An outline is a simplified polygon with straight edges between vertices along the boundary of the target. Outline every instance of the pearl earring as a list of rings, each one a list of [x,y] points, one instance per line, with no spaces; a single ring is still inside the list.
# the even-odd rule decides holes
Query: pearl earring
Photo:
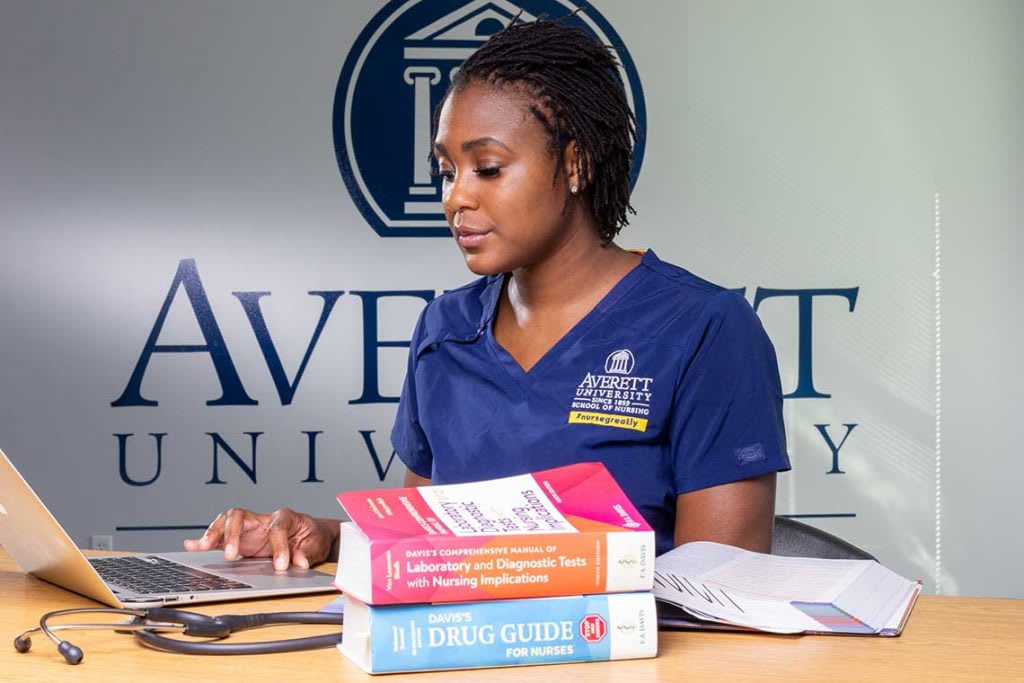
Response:
[[[570,191],[573,196],[577,195],[579,191],[579,190],[578,186],[574,185],[570,187]]]

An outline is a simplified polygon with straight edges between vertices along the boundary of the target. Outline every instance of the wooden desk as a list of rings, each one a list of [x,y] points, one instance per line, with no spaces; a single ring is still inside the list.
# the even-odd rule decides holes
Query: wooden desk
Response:
[[[738,681],[809,681],[831,683],[838,681],[1024,681],[1024,600],[921,596],[904,634],[900,638],[795,636],[691,632],[660,633],[660,655],[654,659],[581,664],[460,671],[375,677],[386,683],[414,680],[419,682],[546,681],[553,679],[588,682],[652,681],[732,683]],[[367,681],[371,679],[334,649],[261,656],[206,657],[178,655],[148,650],[127,636],[104,631],[72,633],[70,638],[86,652],[83,663],[75,667],[65,663],[46,636],[34,635],[31,653],[18,654],[11,644],[16,633],[35,624],[42,613],[54,609],[93,606],[97,603],[24,575],[0,548],[0,681],[37,683],[87,681],[225,681],[229,680],[291,682]],[[212,613],[246,613],[268,611],[317,610],[333,597],[324,593],[317,596],[197,606],[192,609]],[[239,634],[238,639],[260,640],[325,633],[324,627],[296,626]]]

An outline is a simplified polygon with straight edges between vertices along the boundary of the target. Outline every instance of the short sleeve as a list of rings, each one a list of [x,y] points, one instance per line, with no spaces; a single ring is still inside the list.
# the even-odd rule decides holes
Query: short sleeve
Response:
[[[675,391],[670,434],[676,494],[680,494],[768,473],[790,469],[782,413],[782,393],[775,351],[755,312],[740,294],[726,290],[715,295],[705,309],[681,368]]]
[[[416,376],[418,354],[424,335],[426,308],[418,320],[411,340],[406,374],[393,428],[391,434],[391,443],[398,456],[411,471],[421,477],[430,478],[432,473],[433,455],[419,421],[419,411],[417,395]]]

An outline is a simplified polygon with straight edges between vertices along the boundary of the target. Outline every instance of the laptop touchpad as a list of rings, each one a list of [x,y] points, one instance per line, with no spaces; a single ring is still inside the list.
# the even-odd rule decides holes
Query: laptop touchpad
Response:
[[[255,558],[245,558],[232,562],[206,563],[199,565],[204,569],[221,574],[248,577],[260,576],[295,579],[301,580],[305,579],[316,580],[324,578],[323,573],[301,568],[294,565],[289,566],[288,570],[284,572],[279,572],[275,570],[272,563],[269,559]]]

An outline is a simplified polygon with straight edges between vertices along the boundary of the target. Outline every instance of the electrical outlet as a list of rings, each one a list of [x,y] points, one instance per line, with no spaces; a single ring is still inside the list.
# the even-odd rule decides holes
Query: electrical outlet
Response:
[[[113,550],[112,535],[90,535],[90,548],[96,550]]]

